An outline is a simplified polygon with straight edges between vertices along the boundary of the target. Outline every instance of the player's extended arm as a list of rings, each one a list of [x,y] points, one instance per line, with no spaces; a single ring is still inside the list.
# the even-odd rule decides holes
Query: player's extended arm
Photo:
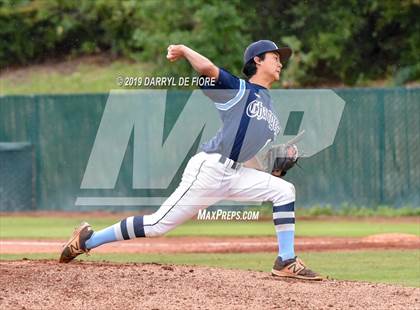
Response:
[[[184,45],[169,45],[168,49],[167,58],[169,61],[173,62],[183,58],[187,59],[191,65],[200,75],[204,75],[208,77],[217,79],[219,75],[219,68],[215,65],[207,58],[195,51],[188,47]]]

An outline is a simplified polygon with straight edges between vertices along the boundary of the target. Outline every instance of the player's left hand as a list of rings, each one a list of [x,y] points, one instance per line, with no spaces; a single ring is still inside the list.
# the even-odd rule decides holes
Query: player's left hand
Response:
[[[184,45],[169,45],[167,49],[167,59],[172,62],[176,61],[184,57]]]
[[[266,156],[267,162],[266,168],[271,169],[271,174],[277,177],[281,177],[286,175],[287,171],[293,167],[297,163],[299,154],[298,155],[298,150],[296,144],[283,144],[272,147],[269,151]]]

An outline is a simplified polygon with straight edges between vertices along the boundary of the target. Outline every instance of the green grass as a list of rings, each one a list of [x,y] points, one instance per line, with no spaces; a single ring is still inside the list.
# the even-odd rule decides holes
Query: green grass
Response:
[[[325,204],[321,205],[314,205],[310,207],[297,208],[296,213],[298,217],[336,216],[357,217],[361,218],[370,217],[383,217],[387,218],[404,217],[420,217],[420,207],[418,206],[408,205],[397,208],[389,205],[383,205],[363,206],[344,202],[338,205]],[[262,206],[254,207],[249,207],[250,210],[260,211],[260,216],[271,217],[272,211],[271,203],[262,203]]]
[[[366,251],[332,252],[320,252],[304,253],[300,255],[311,268],[323,274],[337,279],[388,283],[409,286],[420,287],[420,250],[400,250],[398,251]],[[225,268],[262,271],[269,272],[272,266],[274,258],[273,253],[267,253],[203,254],[98,254],[87,257],[82,255],[81,260],[94,261],[107,261],[124,263],[129,262],[135,262],[190,265],[211,266]],[[57,259],[57,254],[0,254],[0,260],[16,260],[24,257],[32,259]]]
[[[420,223],[414,219],[412,222],[375,222],[374,219],[361,219],[360,221],[356,220],[298,220],[296,226],[296,232],[297,236],[310,236],[317,237],[321,236],[354,237],[360,237],[382,233],[401,233],[414,234],[420,236]],[[21,238],[36,239],[64,239],[68,237],[73,230],[82,220],[82,218],[38,217],[14,217],[4,216],[0,218],[0,238],[7,239],[17,239]],[[169,233],[168,236],[274,236],[274,227],[271,221],[250,221],[246,222],[238,221],[221,222],[211,221],[189,221]],[[84,218],[97,230],[113,224],[122,219],[116,216],[115,218]]]
[[[64,73],[59,70],[54,69],[54,65],[49,65],[49,69],[39,70],[41,69],[25,69],[21,75],[8,74],[0,77],[0,95],[31,94],[51,94],[108,92],[112,89],[119,89],[116,83],[117,76],[130,76],[134,77],[141,76],[150,75],[151,69],[150,65],[138,63],[133,63],[126,61],[119,60],[105,65],[91,64],[83,62],[71,69],[70,73]]]
[[[108,92],[112,89],[120,88],[116,86],[116,77],[121,76],[132,77],[152,75],[154,65],[150,63],[147,64],[120,59],[110,59],[110,55],[102,54],[104,55],[84,56],[67,60],[65,59],[60,62],[51,62],[38,65],[32,65],[8,72],[4,70],[0,74],[0,95],[18,95],[41,94],[89,93]],[[389,78],[388,80],[372,81],[361,81],[359,86],[376,87],[390,86],[394,83]],[[366,213],[363,209],[361,213]],[[329,211],[320,211],[324,213]]]
[[[348,203],[343,203],[339,206],[325,205],[315,205],[309,208],[301,208],[297,210],[297,214],[301,216],[328,216],[332,215],[339,216],[367,217],[375,216],[384,217],[414,216],[420,216],[420,207],[410,206],[406,206],[398,208],[390,206],[382,205],[372,206],[370,207],[353,205]]]

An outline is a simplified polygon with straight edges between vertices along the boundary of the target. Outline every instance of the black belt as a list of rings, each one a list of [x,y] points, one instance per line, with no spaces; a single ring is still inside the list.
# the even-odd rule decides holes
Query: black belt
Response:
[[[242,165],[242,164],[231,159],[226,157],[227,156],[221,155],[220,159],[219,160],[220,163],[225,164],[228,159],[230,162],[228,166],[229,168],[234,169],[239,169]]]

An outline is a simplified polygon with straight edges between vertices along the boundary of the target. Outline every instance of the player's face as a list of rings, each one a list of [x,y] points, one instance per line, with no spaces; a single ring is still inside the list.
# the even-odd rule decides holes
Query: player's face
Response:
[[[282,67],[279,54],[274,52],[267,52],[264,59],[261,63],[260,70],[273,79],[273,81],[277,81],[279,80]]]

